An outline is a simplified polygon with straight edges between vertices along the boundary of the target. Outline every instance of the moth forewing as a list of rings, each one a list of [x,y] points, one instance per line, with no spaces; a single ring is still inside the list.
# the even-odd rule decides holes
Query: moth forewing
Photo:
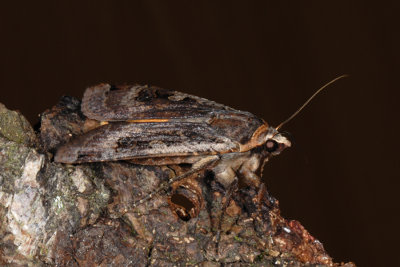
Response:
[[[207,117],[211,112],[220,110],[230,110],[234,111],[234,109],[228,107],[206,99],[191,95],[171,90],[145,85],[130,85],[120,86],[117,88],[108,84],[101,84],[88,88],[85,92],[82,101],[82,112],[89,118],[101,121],[121,121],[151,119],[181,119]]]
[[[76,163],[102,161],[108,161],[125,160],[146,158],[177,157],[218,154],[239,151],[240,147],[238,143],[220,134],[207,124],[203,123],[170,122],[164,123],[134,123],[118,122],[104,125],[77,137],[59,149],[56,154],[55,161],[66,163]]]
[[[218,109],[210,109],[207,114],[198,113],[198,108],[194,105],[194,109],[190,111],[191,117],[173,117],[163,120],[147,117],[141,120],[134,120],[134,114],[128,115],[129,121],[114,121],[100,123],[98,127],[76,138],[59,148],[54,161],[66,163],[76,163],[102,161],[131,160],[138,163],[151,163],[152,165],[176,163],[180,160],[184,163],[192,163],[195,157],[205,155],[221,154],[233,152],[242,152],[263,144],[268,128],[264,121],[247,112],[237,111],[227,107],[222,109],[222,105],[209,101]],[[94,104],[95,99],[99,99],[99,105],[104,107],[104,103],[114,103],[116,99],[86,98],[86,106],[91,106],[91,112],[95,111]],[[168,99],[163,108],[161,103],[152,103],[159,109],[167,110],[170,104]],[[206,107],[205,99],[201,99],[199,106]],[[140,107],[137,101],[132,101],[136,108]],[[130,99],[131,91],[127,91]],[[104,111],[101,107],[97,112]],[[137,114],[136,118],[144,115]],[[189,106],[184,108],[189,111]]]

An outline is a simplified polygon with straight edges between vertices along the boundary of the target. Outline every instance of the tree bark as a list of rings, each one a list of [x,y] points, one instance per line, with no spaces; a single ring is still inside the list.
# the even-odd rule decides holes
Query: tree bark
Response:
[[[137,200],[147,196],[150,192],[154,192],[169,180],[188,171],[190,165],[154,166],[137,165],[127,162],[108,162],[68,165],[53,162],[53,155],[57,147],[71,138],[84,132],[91,125],[80,111],[80,101],[73,98],[64,97],[59,104],[42,114],[40,131],[35,133],[24,117],[17,112],[8,110],[0,103],[0,265],[17,266],[237,266],[356,266],[352,263],[342,264],[334,263],[319,241],[309,234],[298,221],[284,219],[280,214],[278,201],[269,194],[263,184],[259,188],[235,186],[226,189],[213,178],[213,168],[200,171],[174,183],[166,190],[161,190],[138,205]]]

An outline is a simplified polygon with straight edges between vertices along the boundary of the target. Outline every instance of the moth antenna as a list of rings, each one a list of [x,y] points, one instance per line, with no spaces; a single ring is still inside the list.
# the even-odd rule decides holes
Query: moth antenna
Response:
[[[345,74],[346,75],[342,75],[332,80],[324,85],[315,92],[304,104],[287,119],[278,125],[275,129],[277,130],[283,126],[285,124],[291,120],[296,116],[297,116],[299,112],[305,108],[314,97],[318,95],[321,91],[338,80],[350,76]]]

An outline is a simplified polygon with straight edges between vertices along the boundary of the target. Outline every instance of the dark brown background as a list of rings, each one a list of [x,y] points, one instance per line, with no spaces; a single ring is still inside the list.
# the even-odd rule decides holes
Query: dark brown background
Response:
[[[301,221],[309,231],[319,239],[336,261],[354,261],[360,266],[394,266],[397,262],[399,176],[398,137],[399,122],[398,115],[399,83],[398,79],[400,39],[398,17],[399,7],[383,2],[372,4],[365,1],[244,1],[240,3],[209,1],[171,1],[101,1],[68,3],[29,1],[10,4],[0,7],[1,59],[0,84],[0,101],[10,108],[21,110],[33,124],[38,121],[37,115],[57,102],[63,94],[80,97],[87,86],[102,82],[122,83],[131,82],[148,83],[197,95],[259,115],[271,124],[276,125],[286,118],[320,86],[336,76],[346,73],[352,76],[338,82],[324,92],[294,120],[283,128],[294,136],[295,146],[269,163],[264,173],[268,188],[280,200],[283,216]]]

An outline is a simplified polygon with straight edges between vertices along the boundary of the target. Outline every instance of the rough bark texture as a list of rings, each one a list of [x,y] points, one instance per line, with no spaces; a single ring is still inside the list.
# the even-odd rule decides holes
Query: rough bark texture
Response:
[[[14,111],[10,111],[0,104],[0,265],[17,266],[236,266],[355,266],[351,263],[335,264],[324,249],[321,243],[309,234],[299,222],[286,220],[280,216],[278,201],[268,194],[265,187],[233,186],[226,189],[214,179],[212,169],[201,171],[174,183],[168,190],[161,191],[139,205],[133,204],[172,178],[189,170],[190,165],[152,166],[137,165],[127,162],[108,162],[73,165],[54,163],[51,158],[56,148],[71,138],[91,128],[91,122],[85,119],[80,110],[80,101],[66,97],[58,105],[43,113],[40,132],[36,134],[23,116]]]

